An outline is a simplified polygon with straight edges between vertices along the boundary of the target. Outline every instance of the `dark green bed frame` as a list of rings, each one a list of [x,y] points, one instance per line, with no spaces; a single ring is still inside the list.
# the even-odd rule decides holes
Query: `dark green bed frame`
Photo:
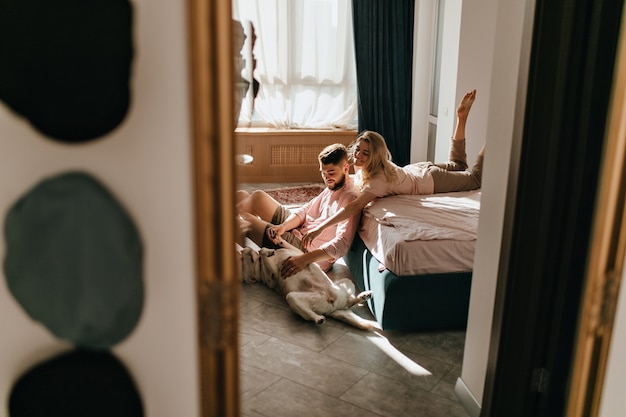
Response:
[[[374,293],[368,304],[370,309],[384,330],[428,330],[461,329],[466,328],[471,285],[472,273],[466,272],[404,276],[398,276],[387,269],[379,271],[380,263],[369,251],[357,234],[348,253],[344,259],[360,291],[370,290]]]

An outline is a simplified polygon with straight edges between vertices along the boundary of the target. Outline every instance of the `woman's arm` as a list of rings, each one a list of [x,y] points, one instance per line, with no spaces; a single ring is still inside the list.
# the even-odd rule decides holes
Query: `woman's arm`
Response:
[[[330,226],[350,218],[361,211],[368,203],[376,198],[375,195],[368,192],[361,192],[358,198],[337,211],[334,215],[328,218],[316,227],[312,229],[306,234],[303,237],[302,241],[305,248],[325,229]]]

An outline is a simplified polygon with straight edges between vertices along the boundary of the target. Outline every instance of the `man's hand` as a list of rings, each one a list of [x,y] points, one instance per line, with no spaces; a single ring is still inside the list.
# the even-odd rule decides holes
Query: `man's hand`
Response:
[[[279,225],[273,225],[270,227],[266,229],[266,232],[268,237],[274,244],[278,245],[282,240],[282,235],[286,232],[286,228],[283,223]]]
[[[304,254],[301,255],[290,257],[285,260],[281,268],[281,277],[284,279],[297,273],[303,270],[310,263],[306,259]]]

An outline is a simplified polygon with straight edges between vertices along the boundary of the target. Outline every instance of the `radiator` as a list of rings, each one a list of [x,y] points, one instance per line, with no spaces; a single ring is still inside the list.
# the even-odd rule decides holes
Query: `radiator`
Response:
[[[356,138],[356,131],[291,131],[235,132],[235,153],[240,156],[237,160],[241,162],[237,167],[238,183],[282,182],[317,182],[321,181],[317,156],[324,147],[330,144],[339,142],[348,145]],[[242,154],[252,156],[252,162],[246,163],[247,159],[241,158]]]

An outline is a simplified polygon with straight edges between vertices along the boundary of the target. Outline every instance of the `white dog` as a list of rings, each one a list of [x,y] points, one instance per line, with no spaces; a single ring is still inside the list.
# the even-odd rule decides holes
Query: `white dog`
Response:
[[[306,320],[312,321],[318,324],[322,324],[327,316],[343,321],[360,329],[371,330],[380,328],[377,322],[361,318],[349,308],[370,299],[372,291],[364,291],[355,296],[355,286],[350,279],[344,278],[335,283],[328,276],[316,263],[311,263],[303,270],[286,278],[281,277],[280,269],[284,261],[288,258],[303,253],[298,249],[283,240],[281,249],[261,248],[257,253],[253,248],[246,247],[241,250],[243,274],[243,280],[247,283],[254,283],[261,281],[284,297],[292,310]]]

